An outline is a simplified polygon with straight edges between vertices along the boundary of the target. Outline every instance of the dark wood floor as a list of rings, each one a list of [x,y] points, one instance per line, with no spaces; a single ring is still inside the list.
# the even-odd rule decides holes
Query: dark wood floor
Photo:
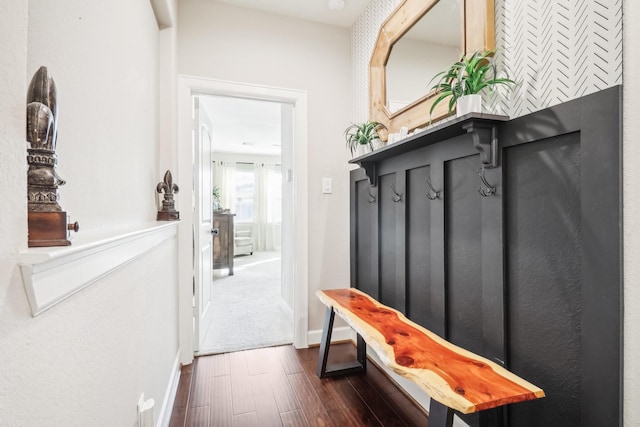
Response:
[[[393,383],[370,362],[365,375],[320,380],[315,373],[319,348],[296,350],[290,345],[232,353],[199,357],[193,364],[183,368],[170,423],[170,427],[215,426],[227,427],[264,426],[333,426],[337,427],[360,426],[427,426],[427,415],[393,385]],[[332,345],[330,363],[355,357],[355,347],[351,344]]]

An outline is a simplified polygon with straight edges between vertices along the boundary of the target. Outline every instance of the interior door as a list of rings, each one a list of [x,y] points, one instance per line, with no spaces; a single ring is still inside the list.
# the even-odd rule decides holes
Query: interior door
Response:
[[[205,335],[207,331],[205,317],[211,304],[212,272],[212,148],[211,122],[205,111],[199,108],[199,97],[194,97],[194,138],[193,150],[194,154],[193,175],[195,203],[194,210],[194,314],[194,331],[197,338],[195,345],[195,352],[199,351]]]

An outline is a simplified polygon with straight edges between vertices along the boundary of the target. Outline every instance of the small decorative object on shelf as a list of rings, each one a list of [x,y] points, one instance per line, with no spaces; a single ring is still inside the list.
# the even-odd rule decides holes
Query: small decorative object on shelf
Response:
[[[179,188],[177,184],[173,183],[171,171],[167,170],[164,176],[163,182],[158,183],[156,189],[158,194],[164,192],[164,198],[162,202],[162,209],[157,214],[157,220],[162,221],[166,221],[179,220],[179,212],[175,210],[174,194],[179,192]]]
[[[46,67],[42,66],[34,75],[29,86],[27,96],[27,140],[29,144],[27,160],[29,166],[27,174],[28,190],[28,247],[71,246],[70,231],[79,231],[79,223],[69,224],[69,216],[60,207],[58,188],[66,183],[56,172],[57,156],[55,152],[57,140],[57,126],[58,122],[56,85]]]
[[[499,84],[511,87],[516,82],[506,77],[498,77],[497,68],[493,60],[494,50],[485,51],[478,51],[468,56],[463,55],[461,59],[450,66],[450,68],[435,75],[431,81],[438,79],[437,83],[431,88],[437,97],[430,108],[430,116],[440,102],[450,97],[448,108],[450,114],[456,108],[458,117],[473,112],[482,113],[482,99],[479,93],[486,88],[492,89]]]
[[[345,129],[345,138],[347,147],[350,149],[352,155],[356,154],[359,147],[364,147],[368,146],[371,151],[375,150],[372,142],[376,141],[380,142],[381,140],[379,133],[380,131],[387,130],[386,126],[378,122],[373,121],[369,121],[361,124],[353,124]]]

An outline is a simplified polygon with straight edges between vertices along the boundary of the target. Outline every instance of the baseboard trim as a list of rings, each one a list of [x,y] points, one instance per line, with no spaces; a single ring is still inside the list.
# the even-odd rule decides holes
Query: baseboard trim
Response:
[[[181,372],[179,359],[180,361],[180,351],[178,351],[172,369],[168,385],[158,417],[158,421],[156,423],[156,427],[168,427],[170,422],[173,407],[178,388]]]
[[[352,328],[345,326],[343,327],[337,327],[333,329],[331,342],[335,343],[339,342],[350,341],[356,341],[356,335]],[[316,346],[320,344],[322,336],[322,330],[312,330],[308,332],[308,346]]]

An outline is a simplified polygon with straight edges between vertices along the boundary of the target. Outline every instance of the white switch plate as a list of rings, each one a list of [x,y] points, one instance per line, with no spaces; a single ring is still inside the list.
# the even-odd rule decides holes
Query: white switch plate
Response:
[[[325,194],[331,194],[332,192],[332,179],[330,178],[322,178],[322,193]]]

